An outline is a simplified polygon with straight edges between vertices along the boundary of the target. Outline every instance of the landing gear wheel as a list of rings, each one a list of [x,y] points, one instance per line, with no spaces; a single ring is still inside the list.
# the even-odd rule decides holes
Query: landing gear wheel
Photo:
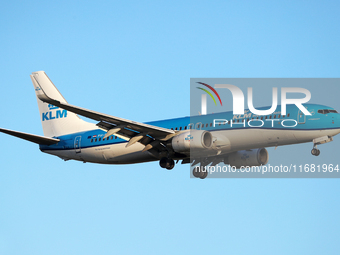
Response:
[[[161,157],[160,163],[159,161],[161,167],[163,168],[167,168],[165,169],[170,170],[174,168],[175,164],[174,160],[170,158],[163,157],[162,159]]]
[[[197,178],[199,178],[201,173],[200,171],[200,167],[195,167],[193,170],[193,176]]]
[[[207,177],[208,173],[208,171],[204,170],[203,171],[201,167],[195,167],[193,170],[193,176],[197,178],[204,179]]]
[[[313,148],[311,152],[311,154],[315,156],[319,156],[320,154],[320,150],[315,148]]]
[[[198,178],[202,179],[205,179],[208,175],[208,171],[204,171],[206,172],[203,172],[201,176]]]
[[[167,170],[172,170],[174,168],[175,164],[174,160],[172,159],[168,159],[168,165],[166,167]]]

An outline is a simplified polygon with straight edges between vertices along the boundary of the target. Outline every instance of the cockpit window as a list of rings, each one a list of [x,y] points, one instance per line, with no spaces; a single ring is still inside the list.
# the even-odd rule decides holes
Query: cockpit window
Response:
[[[335,110],[325,109],[322,109],[318,110],[318,113],[324,114],[333,113],[339,113]]]

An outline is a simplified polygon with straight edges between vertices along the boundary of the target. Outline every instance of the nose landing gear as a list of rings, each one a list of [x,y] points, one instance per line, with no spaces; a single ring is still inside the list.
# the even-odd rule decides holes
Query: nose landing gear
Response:
[[[311,151],[311,154],[315,156],[319,156],[320,154],[320,150],[316,148],[316,146],[314,146],[314,147]]]
[[[331,136],[325,136],[321,137],[313,139],[313,148],[311,152],[313,154],[311,155],[318,156],[320,155],[320,151],[321,150],[317,149],[317,145],[327,143],[333,141],[333,137]]]

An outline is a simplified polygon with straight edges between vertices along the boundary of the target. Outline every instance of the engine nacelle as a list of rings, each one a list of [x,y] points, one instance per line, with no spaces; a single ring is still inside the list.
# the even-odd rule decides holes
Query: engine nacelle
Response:
[[[174,137],[173,138],[171,144],[172,142],[172,148],[173,148],[175,152],[182,153],[193,151],[202,151],[207,149],[211,149],[213,144],[213,138],[210,132],[209,131],[201,130],[190,130],[190,131],[183,133],[180,134]]]
[[[269,157],[268,151],[264,148],[259,148],[261,149],[245,150],[239,151],[229,154],[226,163],[234,167],[239,168],[243,166],[245,167],[250,166],[248,167],[255,166],[259,166],[264,165],[268,163]]]

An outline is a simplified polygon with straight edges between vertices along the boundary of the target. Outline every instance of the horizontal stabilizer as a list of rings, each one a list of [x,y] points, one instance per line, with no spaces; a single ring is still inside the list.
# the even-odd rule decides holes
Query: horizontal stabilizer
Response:
[[[40,136],[16,131],[4,129],[0,128],[0,132],[2,132],[19,138],[35,143],[41,145],[50,145],[58,143],[61,140],[52,138]]]

